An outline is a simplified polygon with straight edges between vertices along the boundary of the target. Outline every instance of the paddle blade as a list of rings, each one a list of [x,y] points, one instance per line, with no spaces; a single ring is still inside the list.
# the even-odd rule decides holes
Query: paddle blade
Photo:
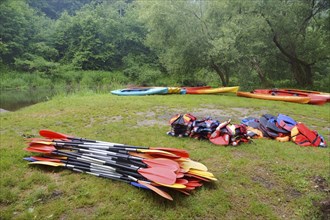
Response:
[[[164,198],[165,198],[169,200],[173,201],[173,199],[169,194],[162,190],[156,187],[151,185],[152,184],[148,184],[147,182],[142,181],[138,181],[138,183],[144,186],[153,191]]]
[[[24,157],[26,158],[22,158],[27,161],[32,162],[37,161],[31,157]]]
[[[145,177],[146,178],[151,181],[156,182],[163,184],[171,185],[175,183],[176,181],[176,173],[171,170],[160,167],[152,167],[154,168],[138,169],[138,173]]]
[[[156,148],[150,148],[152,149],[166,151],[181,157],[189,158],[189,153],[185,150],[181,149],[171,148],[158,147]]]
[[[60,133],[45,129],[41,130],[40,129],[39,133],[41,136],[53,139],[66,139],[71,137],[64,134]]]
[[[204,164],[191,160],[185,160],[187,161],[180,162],[180,167],[184,169],[185,172],[187,172],[191,169],[201,170],[202,171],[206,171],[208,170],[206,166]]]
[[[170,185],[166,184],[156,183],[155,181],[155,185],[164,186],[165,187],[179,189],[183,189],[187,187],[183,184],[175,183]]]
[[[171,158],[179,158],[181,157],[172,153],[160,150],[142,149],[137,149],[137,152],[139,152],[152,155],[153,156],[161,156]]]
[[[42,161],[57,162],[61,162],[61,160],[59,159],[53,158],[41,157],[35,156],[30,157],[36,161]]]
[[[150,167],[162,167],[170,169],[174,171],[176,171],[181,168],[180,167],[178,163],[172,160],[164,158],[158,158],[154,159],[145,159],[142,161]]]
[[[23,149],[30,152],[41,153],[52,153],[55,149],[56,151],[56,149],[49,147],[42,147],[44,148],[36,147],[30,147]]]
[[[31,162],[28,164],[35,165],[35,164],[42,165],[52,166],[56,167],[61,166],[65,166],[65,164],[61,163],[52,162],[46,161],[34,161],[36,162]]]

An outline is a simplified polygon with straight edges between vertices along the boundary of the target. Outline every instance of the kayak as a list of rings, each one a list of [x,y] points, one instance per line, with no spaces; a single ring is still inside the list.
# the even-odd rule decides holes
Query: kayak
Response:
[[[309,94],[318,95],[326,98],[328,103],[329,101],[330,103],[330,93],[315,91],[307,90],[291,89],[279,89],[282,90],[293,92],[305,94]]]
[[[309,100],[308,104],[321,105],[325,104],[327,102],[327,98],[318,94],[314,94],[310,93],[310,94],[298,92],[289,91],[281,89],[257,89],[252,92],[255,94],[266,94],[276,96],[287,96],[304,97],[308,97],[310,98],[310,102]]]
[[[179,87],[167,87],[168,89],[167,94],[185,94],[185,91]]]
[[[163,94],[167,94],[168,90],[168,88],[166,87],[150,87],[146,88],[140,87],[142,88],[130,88],[118,90],[115,90],[111,91],[112,94],[122,96],[139,96],[150,95]]]
[[[226,93],[230,93],[228,92],[236,93],[238,91],[239,87],[240,86],[237,86],[233,87],[228,87],[210,88],[192,89],[186,89],[187,94],[209,94]]]
[[[182,87],[182,89],[184,89],[188,92],[192,91],[193,90],[206,89],[210,89],[213,87],[209,86],[197,86],[195,87]]]
[[[258,94],[250,92],[236,92],[237,96],[243,97],[260,99],[278,101],[283,101],[288,102],[301,103],[305,104],[309,102],[310,101],[310,97],[289,96],[285,96],[266,94]]]

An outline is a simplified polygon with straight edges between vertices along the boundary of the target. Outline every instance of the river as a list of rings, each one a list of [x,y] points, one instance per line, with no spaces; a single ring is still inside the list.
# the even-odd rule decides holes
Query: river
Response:
[[[54,90],[44,89],[32,89],[28,90],[2,90],[0,94],[0,109],[8,111],[15,111],[21,108],[28,106],[51,99],[56,93]]]

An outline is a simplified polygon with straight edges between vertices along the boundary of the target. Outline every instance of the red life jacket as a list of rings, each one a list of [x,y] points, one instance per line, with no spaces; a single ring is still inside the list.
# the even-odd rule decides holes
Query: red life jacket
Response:
[[[321,136],[319,136],[317,132],[313,130],[311,130],[306,126],[302,123],[298,123],[291,131],[291,137],[293,141],[297,144],[301,146],[311,146],[318,147],[322,142],[325,144],[322,139]]]

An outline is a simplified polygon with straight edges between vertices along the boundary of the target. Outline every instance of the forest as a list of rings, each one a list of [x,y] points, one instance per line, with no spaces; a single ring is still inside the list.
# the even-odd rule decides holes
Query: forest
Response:
[[[325,91],[329,91],[330,79],[329,52],[330,44],[329,0],[220,0],[216,1],[198,0],[169,0],[165,1],[129,0],[16,0],[2,0],[0,4],[0,53],[1,89],[16,88],[27,88],[43,86],[95,86],[110,85],[114,87],[121,85],[166,86],[192,86],[203,85],[222,86],[239,85],[242,89],[292,87]]]

